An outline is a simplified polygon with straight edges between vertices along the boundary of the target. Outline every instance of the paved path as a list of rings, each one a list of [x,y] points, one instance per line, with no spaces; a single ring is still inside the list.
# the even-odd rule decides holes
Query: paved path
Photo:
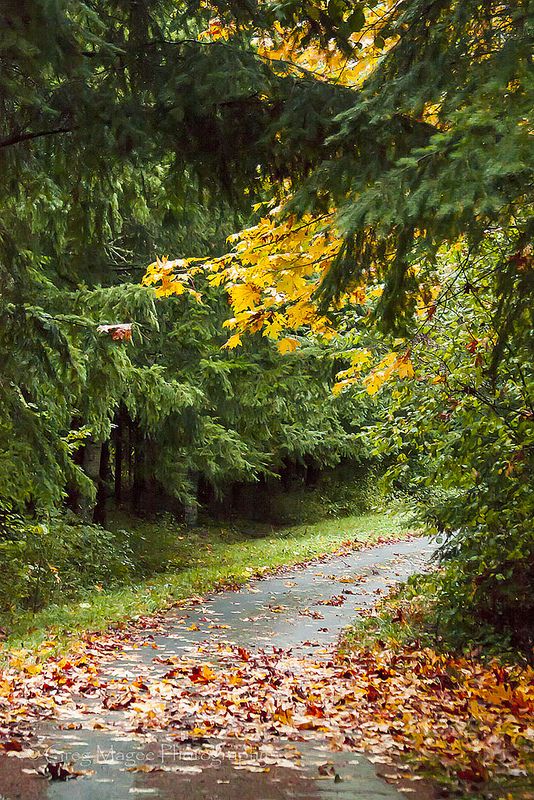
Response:
[[[52,754],[61,754],[67,761],[74,760],[77,768],[94,770],[93,775],[66,782],[47,782],[23,771],[34,767],[36,763],[4,758],[0,764],[0,800],[47,798],[55,800],[130,800],[135,796],[168,800],[181,797],[190,800],[331,800],[391,800],[402,797],[396,789],[378,777],[371,762],[361,754],[332,752],[319,744],[279,742],[274,750],[270,772],[252,772],[244,747],[238,744],[220,751],[182,745],[160,733],[141,738],[116,730],[61,730],[48,727],[42,731]],[[154,632],[156,648],[127,648],[117,661],[110,663],[109,674],[154,677],[168,669],[160,660],[171,655],[195,655],[199,644],[208,638],[229,641],[250,648],[291,648],[295,654],[320,656],[321,649],[335,641],[360,610],[372,606],[389,587],[424,568],[435,547],[427,538],[418,539],[375,547],[253,582],[238,592],[229,591],[207,597],[202,604],[169,615],[166,633]],[[128,770],[132,766],[148,764],[175,765],[179,771],[142,773]],[[318,603],[341,594],[345,601],[339,606]],[[294,753],[297,746],[300,753],[299,768],[295,770]]]

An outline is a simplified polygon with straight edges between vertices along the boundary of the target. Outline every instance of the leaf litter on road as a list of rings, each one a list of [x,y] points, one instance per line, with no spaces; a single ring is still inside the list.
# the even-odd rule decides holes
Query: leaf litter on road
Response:
[[[132,664],[132,655],[157,648],[154,636],[168,633],[169,617],[165,613],[140,618],[101,634],[85,634],[65,656],[54,655],[55,641],[46,642],[38,662],[22,651],[13,653],[0,675],[0,750],[14,758],[36,758],[42,754],[33,727],[42,720],[53,720],[63,729],[112,730],[120,736],[149,737],[163,731],[180,744],[195,743],[207,749],[213,741],[240,742],[248,754],[241,767],[260,772],[280,762],[280,741],[289,742],[295,749],[286,751],[284,760],[299,768],[299,743],[313,741],[333,751],[366,751],[373,763],[391,765],[385,779],[396,780],[401,758],[412,753],[422,765],[439,762],[458,780],[474,786],[495,775],[526,773],[534,732],[534,672],[531,667],[509,666],[405,645],[356,651],[342,657],[333,646],[318,643],[313,656],[303,656],[281,648],[251,649],[236,644],[211,641],[193,645],[185,655],[159,656]],[[188,604],[180,603],[180,612],[199,606],[208,627],[213,623],[201,597]],[[346,592],[321,602],[322,606],[343,604]],[[318,619],[322,616],[306,607],[298,613]],[[281,613],[285,608],[271,603],[270,613]],[[197,624],[182,617],[184,628]]]
[[[40,754],[32,749],[29,720],[57,717],[63,727],[74,724],[63,720],[74,707],[83,714],[83,727],[102,725],[120,731],[144,734],[165,730],[178,740],[238,740],[253,748],[285,739],[296,743],[319,737],[333,750],[366,750],[374,761],[391,762],[411,750],[429,764],[438,759],[463,781],[476,784],[494,774],[523,769],[533,733],[534,673],[531,668],[505,667],[495,662],[484,664],[465,657],[454,657],[411,647],[357,652],[341,659],[332,646],[319,658],[297,657],[289,651],[253,651],[228,643],[202,647],[200,664],[197,657],[156,657],[155,662],[169,667],[163,675],[104,680],[99,674],[111,655],[120,656],[124,634],[109,634],[96,641],[90,637],[67,659],[50,658],[36,668],[18,662],[4,671],[0,685],[2,719],[0,748],[13,756],[31,758]],[[264,769],[269,763],[252,761],[248,766]],[[83,708],[85,697],[97,702]]]

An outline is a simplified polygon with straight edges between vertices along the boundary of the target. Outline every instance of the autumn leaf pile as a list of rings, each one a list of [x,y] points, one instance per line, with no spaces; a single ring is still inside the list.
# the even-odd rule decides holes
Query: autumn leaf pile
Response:
[[[170,659],[165,675],[142,691],[138,700],[130,704],[132,725],[141,731],[150,728],[169,728],[188,736],[211,737],[234,737],[254,743],[282,737],[297,740],[318,735],[328,741],[332,749],[364,749],[394,757],[416,750],[418,758],[431,763],[438,760],[462,779],[475,782],[487,779],[491,774],[523,769],[528,746],[534,734],[534,686],[532,670],[508,669],[496,663],[484,666],[476,661],[407,648],[358,653],[349,659],[338,661],[333,652],[317,661],[297,658],[287,652],[254,654],[230,644],[217,654],[217,661],[192,665],[187,661]]]
[[[18,756],[38,755],[32,748],[31,722],[54,716],[66,728],[76,712],[79,726],[147,735],[163,730],[180,741],[222,739],[244,742],[252,748],[283,739],[295,742],[319,738],[335,750],[366,750],[393,762],[409,754],[425,765],[440,763],[455,778],[474,784],[500,774],[520,775],[526,770],[534,732],[534,671],[529,668],[511,667],[407,647],[367,650],[340,657],[333,648],[318,651],[316,658],[299,658],[290,651],[251,651],[233,644],[203,645],[186,657],[161,658],[151,637],[164,618],[144,618],[122,630],[85,638],[68,657],[50,657],[35,665],[15,656],[0,678],[0,747]],[[154,648],[150,665],[144,664],[136,677],[120,675],[120,663],[126,648]]]

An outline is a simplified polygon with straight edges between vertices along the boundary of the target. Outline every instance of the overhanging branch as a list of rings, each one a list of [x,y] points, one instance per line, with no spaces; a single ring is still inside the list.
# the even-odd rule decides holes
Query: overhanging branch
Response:
[[[73,127],[63,127],[44,131],[20,133],[13,135],[0,141],[0,148],[3,148],[27,141],[42,137],[72,132],[75,128]]]

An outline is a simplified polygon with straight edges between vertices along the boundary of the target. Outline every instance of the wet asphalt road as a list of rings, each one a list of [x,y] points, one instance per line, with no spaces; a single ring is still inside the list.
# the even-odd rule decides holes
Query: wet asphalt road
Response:
[[[281,741],[267,753],[272,765],[269,772],[252,772],[254,762],[239,744],[213,742],[202,748],[180,744],[161,733],[139,736],[111,730],[61,730],[50,724],[40,731],[52,759],[74,762],[75,768],[93,773],[68,782],[48,781],[31,774],[36,761],[5,757],[0,760],[0,800],[45,798],[55,800],[130,800],[136,796],[166,800],[183,797],[189,800],[359,800],[377,800],[403,797],[394,787],[377,776],[373,765],[363,754],[331,752],[320,744]],[[435,547],[426,537],[412,540],[383,545],[316,563],[253,582],[238,592],[228,591],[206,597],[201,604],[169,614],[165,632],[145,630],[147,637],[152,634],[156,647],[125,647],[123,653],[109,665],[108,675],[153,678],[169,669],[158,660],[173,655],[194,657],[203,641],[230,641],[251,649],[289,648],[297,655],[320,657],[322,648],[336,641],[340,632],[357,616],[358,612],[373,605],[390,586],[425,568]],[[174,771],[142,773],[128,770],[139,765],[162,764]],[[319,601],[344,594],[343,605],[318,605]],[[328,775],[318,775],[318,766],[328,763]],[[112,724],[121,712],[108,712]],[[321,619],[314,618],[309,612],[320,609]],[[187,629],[197,624],[199,630]],[[419,793],[404,796],[419,797]]]

